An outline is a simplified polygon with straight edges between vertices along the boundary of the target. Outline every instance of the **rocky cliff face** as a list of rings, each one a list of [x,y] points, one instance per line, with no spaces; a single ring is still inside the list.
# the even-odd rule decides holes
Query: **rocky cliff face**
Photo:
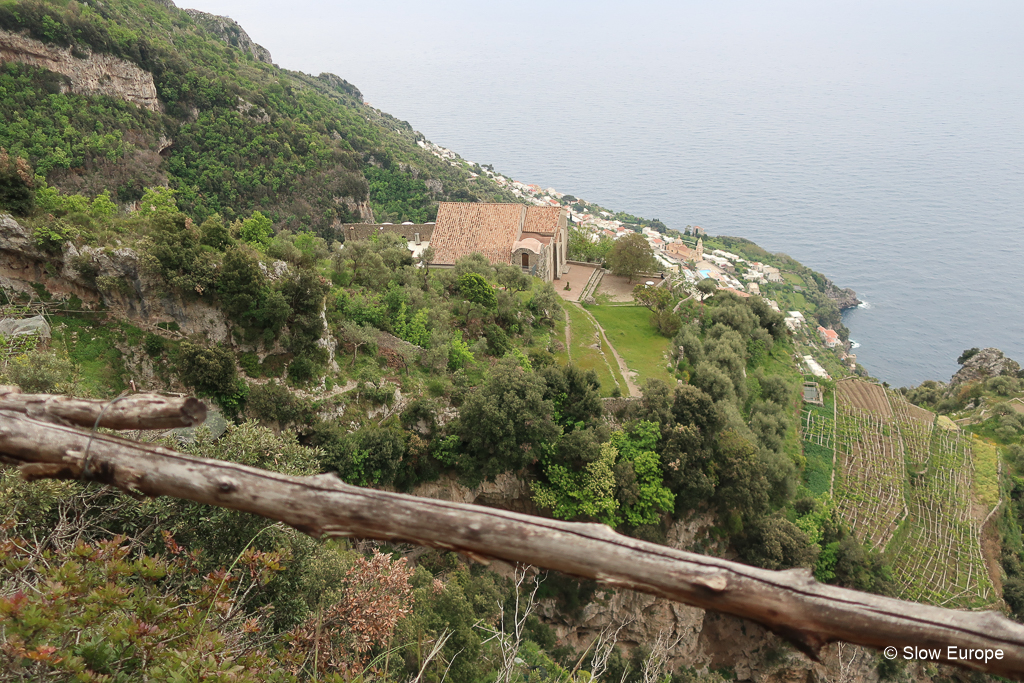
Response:
[[[210,14],[193,9],[183,10],[200,26],[223,42],[248,54],[258,61],[272,65],[271,53],[265,48],[254,42],[240,25],[228,17]]]
[[[67,80],[66,89],[77,94],[101,94],[132,102],[151,111],[162,111],[152,74],[127,61],[106,54],[94,53],[82,58],[73,55],[71,49],[46,44],[22,35],[0,30],[0,62],[19,62],[42,68],[65,76]]]
[[[827,297],[833,301],[840,310],[857,307],[861,302],[856,296],[856,292],[849,288],[840,288],[831,281],[826,279],[825,293]]]
[[[159,279],[147,275],[140,266],[138,253],[131,248],[101,249],[86,246],[79,248],[68,242],[60,254],[47,253],[36,247],[30,230],[6,214],[0,214],[0,287],[12,291],[33,294],[32,282],[41,284],[59,300],[75,295],[87,305],[103,302],[117,317],[122,317],[144,328],[163,322],[175,322],[185,335],[198,334],[216,342],[228,341],[228,326],[224,315],[217,306],[202,300],[184,300],[168,292]]]
[[[994,348],[984,348],[966,360],[961,368],[953,376],[950,381],[951,387],[964,383],[981,380],[1002,375],[1016,376],[1021,370],[1019,363],[1005,356],[1001,350]]]

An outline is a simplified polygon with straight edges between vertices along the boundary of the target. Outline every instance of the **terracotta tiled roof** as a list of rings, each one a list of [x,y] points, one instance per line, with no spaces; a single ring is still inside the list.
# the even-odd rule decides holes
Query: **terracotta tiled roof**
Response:
[[[697,253],[685,245],[677,243],[667,245],[666,250],[671,254],[679,256],[685,259],[694,258]]]
[[[442,201],[439,206],[431,243],[435,251],[434,262],[440,264],[452,264],[459,258],[474,252],[480,252],[492,263],[508,263],[511,258],[513,244],[519,237],[528,207],[521,204],[456,203]]]
[[[562,209],[558,207],[551,207],[529,206],[527,209],[526,220],[522,231],[545,234],[554,234],[557,230]]]

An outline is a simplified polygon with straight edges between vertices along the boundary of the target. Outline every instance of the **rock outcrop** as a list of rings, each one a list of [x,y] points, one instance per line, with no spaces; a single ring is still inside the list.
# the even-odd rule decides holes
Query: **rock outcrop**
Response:
[[[243,28],[236,22],[228,17],[211,14],[192,9],[183,10],[194,20],[196,24],[223,42],[251,56],[256,60],[268,64],[273,64],[271,54],[266,48],[254,42]]]
[[[97,248],[88,246],[76,247],[71,241],[65,244],[60,254],[52,254],[39,249],[32,238],[32,231],[6,214],[0,214],[0,288],[34,295],[33,283],[40,284],[52,295],[59,299],[75,296],[87,305],[102,303],[117,315],[145,328],[164,322],[175,322],[184,335],[198,334],[216,342],[224,342],[229,340],[227,320],[219,307],[203,299],[184,299],[170,292],[158,277],[148,275],[140,265],[139,254],[132,248]]]
[[[413,495],[454,502],[475,504],[537,515],[537,510],[532,501],[528,484],[511,473],[506,472],[498,475],[493,481],[485,481],[472,488],[462,485],[454,475],[444,474],[435,481],[418,484],[412,492]]]
[[[355,86],[339,76],[328,72],[323,72],[316,78],[328,84],[331,88],[352,96],[359,102],[363,103],[363,97],[361,91]]]
[[[1021,370],[1019,363],[1005,356],[1001,350],[994,348],[985,348],[972,355],[964,362],[962,366],[952,377],[950,381],[950,388],[965,383],[982,380],[1002,375],[1016,376]]]
[[[155,112],[163,111],[163,107],[159,100],[152,74],[125,60],[107,54],[93,53],[83,58],[74,56],[71,49],[52,45],[18,34],[0,30],[0,62],[19,62],[42,68],[64,76],[67,80],[63,92],[70,91],[77,94],[101,94],[128,101]]]
[[[829,299],[833,301],[840,310],[857,307],[862,303],[856,296],[856,292],[849,288],[840,288],[834,284],[831,280],[826,279],[824,293]]]

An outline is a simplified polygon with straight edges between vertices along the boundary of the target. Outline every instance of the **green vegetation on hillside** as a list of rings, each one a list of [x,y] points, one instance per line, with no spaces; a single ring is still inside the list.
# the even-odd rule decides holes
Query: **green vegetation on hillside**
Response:
[[[71,1],[2,0],[0,26],[58,45],[121,57],[152,73],[164,112],[156,113],[103,96],[69,94],[53,73],[14,64],[0,68],[0,200],[27,228],[24,255],[46,278],[2,297],[4,315],[22,317],[42,309],[53,329],[51,342],[0,339],[0,381],[34,391],[109,398],[133,389],[195,393],[219,408],[229,425],[223,434],[142,435],[195,454],[294,475],[333,473],[351,484],[411,491],[446,474],[466,485],[513,476],[523,481],[523,500],[498,502],[563,519],[604,523],[639,538],[665,543],[674,523],[710,519],[693,544],[767,568],[809,567],[821,581],[886,593],[896,589],[884,561],[849,530],[850,480],[835,472],[843,492],[829,498],[833,453],[863,425],[851,413],[829,431],[834,396],[823,409],[802,409],[793,338],[765,300],[722,293],[685,301],[669,288],[637,292],[640,305],[579,307],[561,300],[552,285],[472,253],[448,268],[426,268],[393,233],[342,243],[335,228],[372,210],[377,221],[431,221],[438,201],[511,199],[491,180],[423,151],[411,126],[364,105],[356,88],[329,73],[315,78],[257,62],[172,6],[143,0]],[[529,591],[449,552],[412,553],[404,544],[320,543],[261,518],[177,500],[140,499],[73,481],[24,482],[7,469],[0,472],[0,560],[24,590],[0,596],[9,653],[0,670],[33,679],[410,680],[489,681],[508,664],[526,681],[539,677],[584,683],[586,664],[535,616],[523,622],[510,665],[499,645]],[[1023,450],[1008,398],[1021,387],[1000,381],[981,388],[1005,394],[975,430],[996,440],[1015,469],[1000,482],[991,450],[965,461],[962,438],[927,444],[930,467],[974,466],[977,497],[990,503],[998,486],[1010,502],[1000,520],[1009,548],[1020,548]],[[825,279],[781,255],[770,256],[748,241],[706,241],[785,267],[788,282],[805,288],[806,305],[824,321],[836,318]],[[543,591],[568,615],[605,596],[590,585],[552,576]],[[1024,614],[1024,573],[1016,550],[1004,556],[1008,605]],[[639,683],[646,654],[638,647],[631,659],[611,654],[607,679]],[[951,497],[950,511],[963,513],[963,482],[953,489],[927,485],[907,500],[924,507],[930,495]],[[924,524],[899,528],[901,569],[920,553]],[[642,396],[605,402],[626,388],[609,342],[636,374]],[[918,595],[932,599],[949,593],[924,582]],[[613,245],[599,241],[592,256],[608,257]],[[978,572],[976,556],[964,550],[963,566]],[[946,525],[970,536],[973,528],[955,520]],[[620,214],[629,224],[666,226]],[[955,401],[979,400],[977,386]]]
[[[367,201],[380,221],[431,220],[436,200],[515,200],[485,176],[473,178],[464,163],[453,166],[420,149],[412,127],[362,103],[358,90],[330,73],[314,77],[269,66],[222,42],[182,10],[142,0],[115,0],[103,3],[51,2],[8,0],[0,5],[0,29],[21,32],[49,44],[70,47],[76,56],[102,52],[126,60],[152,74],[164,113],[157,113],[106,96],[65,93],[65,76],[9,62],[0,72],[0,146],[25,159],[53,186],[94,196],[107,189],[119,203],[140,200],[144,187],[166,182],[178,192],[178,205],[197,222],[217,213],[230,220],[261,210],[280,228],[311,230],[331,238],[338,223],[361,221],[359,205]]]

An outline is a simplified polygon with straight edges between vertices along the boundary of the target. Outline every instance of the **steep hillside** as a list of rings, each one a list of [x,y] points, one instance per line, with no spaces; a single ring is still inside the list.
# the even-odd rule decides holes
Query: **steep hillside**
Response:
[[[0,4],[0,56],[6,64],[0,74],[0,147],[25,158],[52,186],[93,196],[107,189],[116,202],[138,202],[145,187],[165,183],[177,191],[180,207],[199,223],[216,212],[229,220],[260,210],[282,228],[311,229],[328,238],[341,222],[430,220],[437,200],[511,199],[495,183],[472,173],[464,163],[439,159],[415,143],[423,138],[407,124],[364,104],[357,88],[331,73],[315,77],[281,69],[231,20],[145,0],[114,0],[110,2],[43,2],[31,1]]]
[[[884,593],[916,588],[891,572],[923,554],[904,528],[904,552],[887,556],[856,512],[857,491],[830,486],[835,453],[853,455],[854,433],[870,423],[890,449],[917,437],[907,416],[884,425],[852,413],[835,419],[839,388],[825,378],[822,406],[806,407],[800,393],[814,357],[838,377],[851,371],[849,361],[823,345],[817,333],[788,323],[766,298],[678,283],[636,302],[572,304],[547,283],[473,253],[446,269],[426,267],[397,233],[342,241],[336,227],[347,221],[428,221],[440,199],[516,201],[486,173],[430,148],[410,126],[364,104],[357,88],[331,73],[315,77],[283,70],[231,20],[143,0],[0,1],[0,210],[0,267],[0,382],[23,390],[103,397],[144,390],[195,393],[217,409],[212,428],[137,435],[195,453],[292,474],[334,473],[348,482],[609,525],[628,535],[773,568],[808,567],[820,581]],[[864,649],[833,649],[822,667],[754,625],[559,576],[535,581],[506,567],[488,571],[459,556],[397,544],[320,543],[252,516],[175,501],[140,499],[76,482],[26,483],[5,469],[0,479],[0,609],[9,618],[0,671],[24,678],[274,680],[450,680],[588,680],[645,681],[799,680],[837,676],[868,681],[928,676],[926,667],[888,664]],[[781,303],[839,326],[838,311],[853,295],[792,260],[730,237],[713,243],[778,264],[787,279],[769,290]],[[998,580],[980,580],[980,551],[963,543],[968,578],[920,587],[913,597],[986,606],[998,600]],[[947,470],[965,464],[935,429],[913,454]],[[986,471],[952,486],[956,515],[966,511],[964,488],[981,483],[987,505],[1000,476]],[[532,616],[513,623],[539,582]],[[981,389],[1018,392],[1021,387],[988,379]],[[13,334],[26,321],[47,333]],[[976,382],[954,397],[982,396]],[[896,491],[915,484],[902,469]]]

